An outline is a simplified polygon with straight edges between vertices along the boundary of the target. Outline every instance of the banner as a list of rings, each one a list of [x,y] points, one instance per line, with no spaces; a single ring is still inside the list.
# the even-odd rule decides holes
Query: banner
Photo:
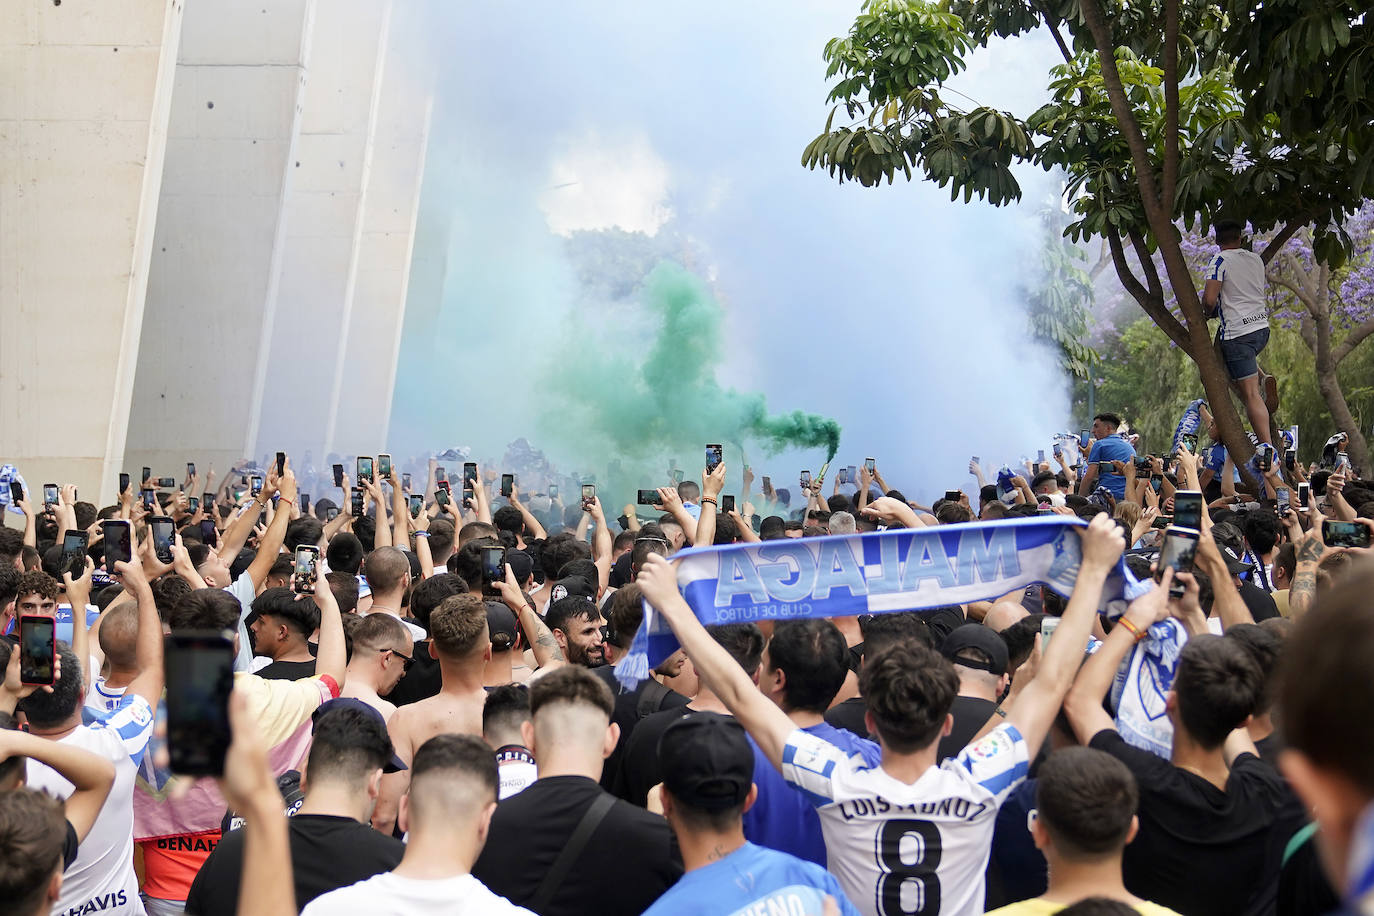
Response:
[[[679,585],[686,601],[704,626],[927,609],[990,600],[1039,582],[1065,597],[1071,593],[1082,561],[1078,530],[1087,524],[1074,516],[1053,516],[811,538],[787,539],[688,549],[675,555]],[[667,624],[646,601],[644,622],[615,674],[622,684],[634,685],[679,647]],[[1099,610],[1114,618],[1124,611],[1128,601],[1149,589],[1136,583],[1120,560],[1107,579]]]

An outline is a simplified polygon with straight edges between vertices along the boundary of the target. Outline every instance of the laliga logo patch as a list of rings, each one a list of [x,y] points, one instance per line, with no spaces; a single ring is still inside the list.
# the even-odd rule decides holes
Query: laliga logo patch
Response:
[[[553,587],[551,593],[551,601],[555,602],[564,598],[568,597],[568,591],[566,586],[560,584]]]
[[[142,727],[148,725],[152,720],[152,716],[151,712],[145,704],[141,703],[132,704],[131,714],[131,718],[138,726]]]

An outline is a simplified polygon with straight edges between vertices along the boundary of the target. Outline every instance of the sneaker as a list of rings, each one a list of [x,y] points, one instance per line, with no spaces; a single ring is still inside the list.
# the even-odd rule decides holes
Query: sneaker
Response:
[[[1276,377],[1262,373],[1260,383],[1264,402],[1271,418],[1277,413],[1279,405],[1279,397]]]

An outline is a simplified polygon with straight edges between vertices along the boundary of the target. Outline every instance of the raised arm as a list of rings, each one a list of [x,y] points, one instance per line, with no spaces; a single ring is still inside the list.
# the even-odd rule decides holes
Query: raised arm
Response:
[[[255,590],[260,588],[278,557],[284,542],[286,529],[290,521],[290,513],[284,510],[274,513],[265,533],[259,541],[255,557],[246,570]],[[269,486],[275,482],[275,488],[282,501],[293,504],[297,498],[297,487],[295,478],[288,459],[284,476],[279,480],[269,479]],[[262,493],[267,494],[267,486]]]
[[[374,476],[374,480],[367,484],[367,489],[374,505],[376,518],[374,547],[387,547],[392,546],[392,528],[387,524],[386,513],[386,503],[380,482]]]
[[[122,562],[114,564],[126,591],[133,595],[137,603],[138,614],[135,644],[135,662],[138,672],[126,689],[126,694],[135,694],[145,699],[153,709],[157,708],[164,687],[163,642],[162,623],[156,607],[151,588],[140,564],[136,562]]]
[[[86,606],[89,600],[94,564],[88,555],[85,560],[84,572],[78,579],[73,579],[69,570],[63,570],[62,577],[68,599],[71,605],[73,634],[72,643],[72,650],[82,667],[82,683],[89,690],[94,672],[87,670],[91,653],[91,642],[86,620]]]
[[[788,737],[797,728],[781,709],[759,691],[751,679],[725,649],[710,636],[679,593],[674,566],[660,555],[650,555],[636,578],[646,599],[667,620],[700,676],[748,731],[775,768],[781,769],[782,753]]]
[[[513,486],[511,496],[507,502],[520,512],[525,528],[531,539],[541,540],[547,537],[547,533],[538,520],[519,498],[519,488]]]
[[[694,543],[709,547],[714,542],[717,517],[719,510],[718,501],[726,479],[726,464],[722,461],[715,469],[708,474],[703,469],[699,519],[698,517]]]
[[[594,563],[598,569],[599,593],[607,587],[612,564],[613,540],[599,497],[594,497],[588,512],[595,524],[592,547]]]
[[[399,547],[404,547],[409,544],[409,511],[407,501],[407,495],[402,488],[400,474],[397,463],[393,462],[390,480],[392,499],[392,544]]]
[[[1123,553],[1125,545],[1119,526],[1104,512],[1095,517],[1086,529],[1080,529],[1082,561],[1074,589],[1050,644],[1044,651],[1035,676],[1024,688],[1007,717],[1027,742],[1029,756],[1034,759],[1069,690],[1084,654],[1097,612],[1106,578]]]
[[[238,916],[293,916],[297,913],[288,828],[275,778],[269,765],[267,748],[254,722],[245,697],[236,691],[230,697],[229,709],[232,741],[225,758],[224,775],[220,782],[222,794],[233,810],[245,816],[241,887],[237,911]]]
[[[506,605],[516,614],[527,641],[534,655],[538,668],[555,667],[565,663],[565,657],[551,631],[526,601],[514,577],[510,565],[505,564],[505,579],[494,583]]]
[[[696,544],[697,521],[687,512],[683,506],[679,495],[674,487],[659,487],[658,491],[660,499],[659,507],[669,512],[682,528],[688,542],[694,545]]]
[[[315,670],[316,676],[330,676],[341,689],[344,685],[347,661],[345,640],[340,611],[332,590],[328,587],[319,587],[314,594],[314,601],[320,612],[319,639]],[[297,600],[307,600],[304,595]]]
[[[16,756],[22,756],[46,765],[72,784],[75,790],[64,802],[64,814],[76,832],[78,843],[85,840],[102,808],[114,781],[115,775],[114,766],[109,760],[73,745],[35,736],[16,729],[2,729],[0,733],[0,760]]]

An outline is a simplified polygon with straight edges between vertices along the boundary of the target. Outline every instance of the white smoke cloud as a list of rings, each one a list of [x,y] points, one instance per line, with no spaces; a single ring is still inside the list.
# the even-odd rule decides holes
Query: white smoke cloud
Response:
[[[565,237],[578,230],[617,229],[642,232],[652,237],[674,214],[667,201],[670,187],[670,169],[643,133],[607,137],[594,130],[588,130],[574,137],[563,137],[552,152],[548,189],[539,196],[539,205],[552,232]]]

